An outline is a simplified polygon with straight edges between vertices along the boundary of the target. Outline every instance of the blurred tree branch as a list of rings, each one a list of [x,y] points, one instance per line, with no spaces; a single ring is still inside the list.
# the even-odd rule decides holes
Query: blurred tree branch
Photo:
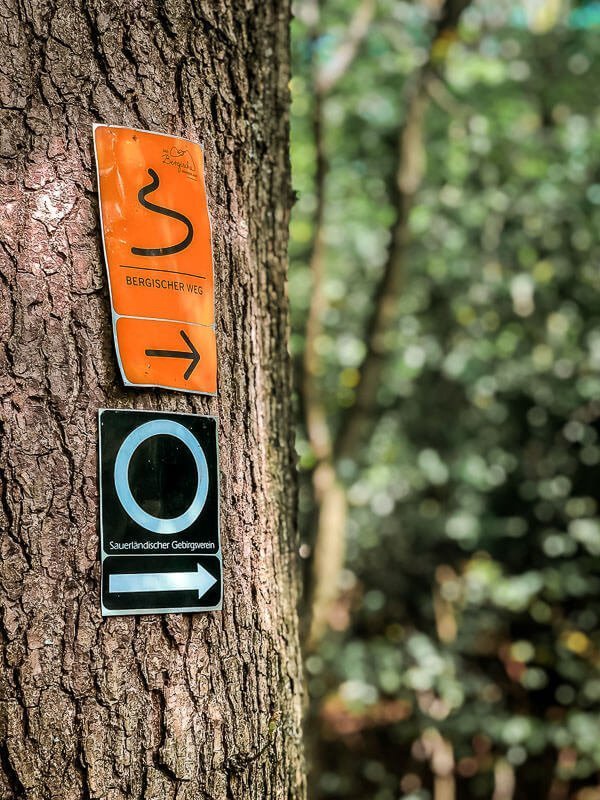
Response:
[[[452,117],[464,117],[473,111],[470,108],[456,99],[443,80],[432,75],[431,79],[428,83],[426,88],[433,102],[443,111]]]
[[[385,338],[395,317],[402,286],[405,257],[410,238],[409,219],[415,196],[422,183],[426,167],[426,157],[424,143],[424,118],[431,101],[432,92],[439,88],[435,72],[442,63],[455,36],[455,30],[462,12],[469,2],[449,0],[442,7],[427,59],[409,84],[406,96],[406,116],[398,138],[396,176],[392,201],[397,214],[390,231],[390,244],[382,275],[373,295],[373,311],[366,330],[366,353],[360,368],[354,403],[343,418],[334,448],[336,458],[347,458],[367,439],[375,423],[376,396],[387,355]]]
[[[314,219],[314,229],[309,260],[309,267],[311,275],[311,297],[307,322],[304,353],[302,390],[308,438],[316,460],[320,463],[331,458],[332,452],[331,438],[317,377],[320,361],[315,347],[322,328],[322,318],[326,303],[323,292],[324,266],[324,246],[323,235],[328,165],[324,137],[323,105],[327,96],[350,67],[368,31],[375,9],[375,0],[362,0],[350,22],[347,35],[334,54],[329,65],[320,68],[316,58],[316,44],[320,36],[321,12],[321,3],[317,0],[312,7],[311,45],[314,101],[312,120],[312,129],[315,152],[315,189],[316,205]]]
[[[311,46],[314,101],[312,119],[312,129],[315,152],[315,191],[316,203],[313,234],[309,262],[312,283],[310,304],[306,328],[302,383],[302,394],[307,434],[316,462],[312,477],[317,512],[314,554],[308,604],[311,621],[319,617],[319,630],[326,622],[320,617],[336,594],[336,580],[328,581],[327,576],[337,576],[343,565],[345,554],[345,535],[330,537],[327,532],[331,530],[344,530],[346,522],[346,503],[344,490],[338,480],[332,457],[332,441],[318,378],[320,360],[316,346],[322,327],[322,320],[326,305],[323,289],[325,271],[324,254],[324,219],[328,165],[324,136],[323,106],[327,96],[350,67],[369,29],[375,8],[375,0],[362,0],[350,22],[347,35],[338,48],[327,67],[319,68],[316,55],[321,23],[321,4],[317,1],[312,7]]]
[[[364,39],[368,33],[375,10],[377,0],[363,0],[357,8],[348,28],[347,34],[327,64],[322,67],[319,71],[315,85],[316,92],[322,96],[330,93],[339,80],[344,76],[354,60]]]
[[[337,475],[336,462],[355,453],[366,440],[373,426],[377,392],[386,358],[385,336],[394,319],[402,285],[404,263],[409,237],[408,221],[414,198],[421,185],[426,167],[424,140],[424,117],[431,100],[431,84],[435,79],[435,68],[443,63],[461,14],[470,0],[448,0],[442,3],[426,61],[408,84],[405,96],[406,115],[398,137],[396,176],[392,201],[397,213],[390,232],[390,245],[382,275],[373,296],[373,311],[366,330],[366,353],[360,368],[354,404],[344,417],[335,442],[332,438],[322,397],[317,382],[320,360],[315,347],[321,331],[325,301],[323,292],[324,250],[323,231],[327,166],[323,132],[323,100],[350,66],[361,42],[367,33],[375,5],[368,0],[360,4],[349,28],[348,35],[332,60],[332,66],[320,73],[313,59],[314,92],[313,131],[316,157],[315,186],[316,199],[315,228],[310,258],[312,293],[306,332],[302,389],[308,437],[316,462],[313,474],[313,486],[317,510],[309,602],[308,650],[315,647],[326,628],[330,604],[337,594],[339,574],[344,564],[347,508],[346,493]],[[312,38],[315,43],[319,35],[320,16],[317,3]]]
[[[389,249],[382,275],[373,297],[373,311],[367,326],[365,339],[366,353],[360,368],[354,403],[343,418],[335,446],[335,458],[345,458],[355,452],[359,444],[366,440],[374,424],[374,409],[377,391],[387,353],[385,337],[395,316],[402,285],[404,260],[409,238],[408,220],[414,197],[421,184],[425,169],[426,158],[423,142],[423,118],[430,101],[426,86],[431,70],[431,59],[427,60],[408,90],[406,118],[398,140],[398,156],[394,189],[393,205],[396,210],[396,218],[390,232],[391,236]]]

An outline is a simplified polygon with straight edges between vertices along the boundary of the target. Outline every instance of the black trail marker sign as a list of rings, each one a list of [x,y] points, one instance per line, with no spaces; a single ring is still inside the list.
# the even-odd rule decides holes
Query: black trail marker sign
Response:
[[[102,615],[115,615],[217,610],[221,608],[222,590],[222,568],[219,529],[219,474],[216,418],[207,416],[130,410],[103,410],[99,411],[100,511],[102,578]]]

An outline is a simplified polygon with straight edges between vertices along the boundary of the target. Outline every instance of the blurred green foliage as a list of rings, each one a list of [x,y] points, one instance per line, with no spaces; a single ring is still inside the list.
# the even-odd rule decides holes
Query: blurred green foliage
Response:
[[[411,239],[396,323],[388,332],[389,360],[378,393],[378,422],[370,441],[340,467],[350,502],[347,564],[329,635],[306,662],[313,719],[320,733],[312,755],[316,798],[426,799],[436,796],[428,744],[436,731],[452,745],[457,797],[598,800],[600,763],[600,524],[598,503],[600,480],[600,36],[593,3],[564,11],[543,34],[529,29],[520,4],[486,2],[467,8],[441,77],[441,103],[433,102],[425,122],[427,174],[410,217]],[[318,346],[321,382],[333,431],[352,400],[364,351],[364,330],[395,215],[390,202],[404,83],[425,58],[428,41],[427,4],[382,0],[357,58],[325,103],[325,144],[329,160],[325,219],[327,307]],[[355,2],[326,0],[319,37],[312,38],[301,1],[293,27],[293,174],[298,197],[291,226],[292,351],[300,359],[310,295],[309,259],[315,213],[311,59],[324,64],[345,33]],[[309,546],[312,499],[308,477],[314,459],[300,422],[297,443],[302,472],[301,515]],[[504,768],[514,777],[514,793],[498,794]]]

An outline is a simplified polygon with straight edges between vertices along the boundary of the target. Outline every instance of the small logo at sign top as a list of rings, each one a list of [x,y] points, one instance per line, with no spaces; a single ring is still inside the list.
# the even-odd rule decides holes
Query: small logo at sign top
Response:
[[[165,148],[162,153],[162,164],[176,168],[179,173],[183,173],[195,180],[196,178],[196,166],[192,157],[188,149],[182,149],[176,146],[169,148]]]

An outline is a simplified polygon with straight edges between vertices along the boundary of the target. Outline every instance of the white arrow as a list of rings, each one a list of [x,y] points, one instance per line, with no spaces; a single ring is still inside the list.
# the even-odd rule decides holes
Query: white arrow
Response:
[[[149,592],[197,590],[199,600],[218,580],[197,562],[197,572],[169,572],[126,574],[110,574],[109,579],[109,593]]]

